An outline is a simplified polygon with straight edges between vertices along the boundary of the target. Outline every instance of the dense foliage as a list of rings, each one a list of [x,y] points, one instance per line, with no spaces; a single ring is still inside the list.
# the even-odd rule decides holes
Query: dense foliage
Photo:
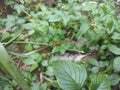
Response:
[[[119,87],[120,75],[119,77],[120,67],[120,23],[120,17],[119,10],[120,12],[119,4],[112,0],[97,0],[93,1],[87,0],[47,0],[49,1],[41,0],[5,0],[3,4],[3,11],[1,8],[0,19],[0,40],[7,50],[9,54],[16,64],[20,70],[25,79],[26,83],[30,86],[32,90],[82,90],[116,90],[120,89]],[[84,53],[88,53],[94,51],[100,56],[98,60],[90,58],[87,62],[83,61],[78,62],[64,61],[57,60],[54,56],[55,52],[63,55],[67,50],[79,52],[79,51],[83,51]],[[20,84],[12,79],[8,76],[1,72],[0,81],[1,79],[0,86],[3,90],[13,90],[13,88],[19,89]],[[66,43],[60,44],[60,42],[72,42],[77,43],[80,39],[84,42],[79,45]],[[6,82],[3,87],[2,82]]]

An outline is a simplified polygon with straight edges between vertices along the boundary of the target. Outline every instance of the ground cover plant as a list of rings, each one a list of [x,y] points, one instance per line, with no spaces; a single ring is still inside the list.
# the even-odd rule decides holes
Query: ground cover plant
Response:
[[[1,43],[0,44],[0,89],[3,90],[49,90],[119,90],[120,88],[120,53],[120,6],[119,2],[112,0],[1,0],[0,5],[0,39]],[[58,60],[56,55],[63,55],[68,51],[73,53],[73,54],[82,52],[82,54],[94,53],[94,58],[87,57],[87,59],[81,60],[77,62],[66,60],[68,61],[62,60]]]

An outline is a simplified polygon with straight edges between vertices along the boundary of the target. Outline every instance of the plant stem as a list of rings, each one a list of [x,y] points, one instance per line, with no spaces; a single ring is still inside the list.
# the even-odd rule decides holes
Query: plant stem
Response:
[[[102,72],[99,73],[102,74],[100,73],[104,74],[111,71],[113,67],[112,63],[111,65],[110,65]]]
[[[13,42],[16,44],[31,44],[42,45],[51,46],[49,44],[43,43],[31,42],[26,42],[23,41],[19,42]]]

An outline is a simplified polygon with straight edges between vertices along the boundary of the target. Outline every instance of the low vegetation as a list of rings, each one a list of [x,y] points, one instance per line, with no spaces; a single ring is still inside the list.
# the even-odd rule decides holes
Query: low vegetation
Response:
[[[0,90],[33,90],[119,90],[120,88],[119,81],[120,83],[120,21],[120,5],[117,1],[111,0],[46,0],[1,0],[0,5],[0,42],[1,40],[0,49]],[[58,60],[54,55],[63,55],[69,51],[75,54],[76,53],[81,53],[86,54],[90,53],[95,52],[98,58],[89,58],[86,60],[81,60],[77,62],[67,60]]]

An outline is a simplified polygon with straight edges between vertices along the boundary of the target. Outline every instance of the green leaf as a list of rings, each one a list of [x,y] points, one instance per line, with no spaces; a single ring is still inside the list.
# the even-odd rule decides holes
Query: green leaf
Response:
[[[36,60],[38,57],[39,59],[40,54],[38,53],[33,53],[29,56],[33,59]]]
[[[25,20],[24,18],[18,18],[16,22],[16,24],[20,25],[24,24]]]
[[[29,30],[28,33],[28,35],[32,35],[36,32],[33,30]]]
[[[80,90],[84,84],[85,81],[87,77],[87,73],[85,68],[81,66],[80,66],[68,61],[56,61],[52,64],[54,65],[54,69],[55,75],[61,88],[64,90]]]
[[[110,46],[109,44],[109,51],[111,51],[113,53],[117,55],[120,55],[120,48],[119,48],[115,45],[111,44]]]
[[[92,58],[91,57],[88,61],[88,63],[92,64],[93,65],[98,66],[98,61],[96,59]]]
[[[30,72],[34,71],[38,66],[38,63],[33,64],[30,68]]]
[[[24,0],[20,0],[21,3],[24,4]]]
[[[32,50],[32,45],[30,44],[26,44],[25,46],[25,50],[30,51]]]
[[[60,22],[58,21],[62,20],[61,16],[57,14],[53,15],[52,15],[49,20],[49,22]]]
[[[109,76],[109,78],[111,85],[115,86],[116,85],[119,83],[120,79],[119,75],[115,74],[113,74]]]
[[[114,70],[118,72],[120,71],[120,57],[116,57],[114,60],[113,65]]]
[[[105,60],[107,61],[99,61],[99,67],[104,67],[109,65],[109,61]]]
[[[114,24],[113,20],[109,20],[107,24],[109,29],[113,29],[112,28]]]
[[[14,7],[15,10],[16,8],[17,13],[20,14],[23,10],[25,8],[24,5],[20,5],[16,4]]]
[[[45,73],[47,76],[54,76],[54,72],[53,67],[49,66],[48,65],[47,70]]]
[[[48,61],[44,60],[45,61],[42,61],[41,65],[42,63],[42,66],[46,67],[44,66],[48,66]]]
[[[47,83],[44,83],[40,85],[40,90],[47,90]],[[35,89],[34,88],[34,90],[35,90]]]
[[[91,67],[91,72],[97,74],[99,72],[100,68],[98,67],[93,67],[92,69]]]
[[[120,40],[120,33],[116,33],[116,31],[112,36],[111,38],[115,40]]]
[[[97,7],[97,3],[84,2],[82,5],[81,9],[84,11],[88,11],[93,10]]]
[[[10,34],[7,32],[6,32],[2,34],[2,38],[1,41],[2,41],[10,37]]]
[[[37,63],[33,60],[35,59],[29,58],[28,58],[23,61],[26,65],[30,65],[35,64]]]
[[[85,23],[81,25],[80,30],[82,34],[83,32],[83,34],[87,32],[89,28],[89,24]]]
[[[26,23],[26,25],[25,23],[23,27],[26,29],[33,29],[33,26],[36,26],[32,24],[34,23]]]
[[[69,20],[68,14],[67,16],[66,13],[62,12],[61,10],[59,13],[62,19],[63,25],[66,26]]]
[[[40,83],[37,84],[33,83],[32,88],[32,90],[41,90],[40,87]]]
[[[6,21],[6,27],[13,27],[15,25],[16,21],[15,21],[17,17],[13,15],[7,15],[7,20],[6,18],[7,23]]]
[[[94,76],[91,81],[90,88],[89,90],[111,90],[110,86],[110,82],[106,75],[97,75],[99,76]]]

